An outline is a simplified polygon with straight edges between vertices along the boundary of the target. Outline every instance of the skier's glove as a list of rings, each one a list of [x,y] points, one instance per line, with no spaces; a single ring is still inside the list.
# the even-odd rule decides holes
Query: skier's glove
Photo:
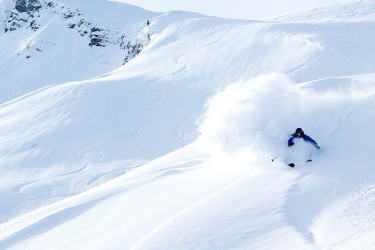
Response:
[[[291,142],[289,145],[289,147],[293,146],[294,144],[294,142]]]

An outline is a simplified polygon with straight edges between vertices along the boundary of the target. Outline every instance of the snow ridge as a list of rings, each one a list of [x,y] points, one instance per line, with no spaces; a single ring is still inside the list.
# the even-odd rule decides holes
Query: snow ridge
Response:
[[[352,0],[345,3],[334,4],[329,6],[320,7],[313,10],[308,10],[287,15],[275,18],[275,20],[279,21],[294,22],[301,22],[305,23],[310,22],[331,22],[335,23],[342,22],[356,22],[370,20],[375,20],[375,0]]]

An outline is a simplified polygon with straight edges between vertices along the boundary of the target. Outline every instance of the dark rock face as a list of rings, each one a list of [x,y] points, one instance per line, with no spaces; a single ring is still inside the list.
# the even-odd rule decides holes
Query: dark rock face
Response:
[[[37,11],[42,8],[41,2],[40,4],[38,1],[39,0],[16,0],[16,2],[15,9],[19,12],[21,13],[26,12],[33,12]]]
[[[26,4],[26,0],[17,0],[16,3],[15,8],[18,12],[22,13],[27,11]]]
[[[128,55],[125,57],[123,65],[124,64],[128,63],[128,62],[139,54],[140,54],[143,49],[148,45],[151,40],[150,34],[146,33],[139,33],[139,34],[132,42],[128,42],[127,46],[126,44],[126,48],[128,51]]]
[[[91,46],[105,47],[106,38],[104,34],[103,33],[103,29],[95,27],[93,27],[91,28],[90,39],[91,39],[89,45],[89,46],[93,47]]]
[[[102,31],[102,29],[96,27],[92,27],[94,28],[91,28],[91,33],[98,32]]]
[[[105,47],[103,44],[103,40],[99,37],[92,37],[90,42],[89,45],[89,46],[93,47],[91,46]]]
[[[28,23],[31,30],[35,31],[39,29],[40,25],[33,19],[35,16],[39,15],[38,13],[43,7],[43,3],[38,1],[39,0],[16,0],[14,10],[10,11],[9,19],[6,22],[6,26],[4,29],[5,33],[11,31],[13,31],[24,26]]]
[[[30,26],[31,30],[35,31],[39,29],[40,25],[35,22],[35,20],[31,21],[29,28]]]

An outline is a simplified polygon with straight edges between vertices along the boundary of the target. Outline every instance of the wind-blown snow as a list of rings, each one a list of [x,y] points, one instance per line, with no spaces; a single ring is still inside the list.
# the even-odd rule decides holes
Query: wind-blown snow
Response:
[[[150,39],[140,54],[123,66],[112,66],[87,79],[71,74],[72,82],[47,86],[35,84],[33,88],[19,86],[12,92],[9,85],[2,83],[1,88],[10,100],[0,106],[0,201],[0,249],[110,249],[371,249],[375,247],[374,232],[375,179],[373,157],[375,117],[375,73],[374,54],[375,33],[372,16],[375,6],[374,1],[357,1],[343,5],[335,5],[311,11],[308,15],[316,19],[325,14],[318,23],[301,14],[267,22],[227,20],[183,12],[170,12],[155,16],[150,24],[137,33],[136,39]],[[314,152],[313,162],[298,164],[292,169],[285,164],[292,152],[302,152],[296,145],[287,149],[287,140],[298,126],[319,143],[321,150]],[[48,75],[44,60],[50,60],[58,70],[72,53],[82,59],[84,72],[96,69],[86,63],[97,52],[86,52],[87,43],[67,49],[62,42],[58,49],[69,54],[60,61],[46,55],[43,60],[34,58]],[[10,55],[5,48],[16,49],[3,43],[14,36],[25,37],[20,30],[2,34],[0,45],[5,56]],[[117,51],[108,48],[105,57],[117,57]],[[17,63],[26,71],[32,72],[31,64]],[[80,38],[72,35],[73,44],[79,44]],[[16,76],[7,76],[15,83],[20,84]],[[98,6],[105,5],[106,1],[97,1]],[[9,56],[8,62],[19,60]]]

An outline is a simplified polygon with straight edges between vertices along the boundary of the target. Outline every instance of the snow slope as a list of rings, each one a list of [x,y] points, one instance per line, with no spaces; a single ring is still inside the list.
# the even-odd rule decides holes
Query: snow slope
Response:
[[[161,14],[150,12],[134,6],[105,0],[85,1],[60,1],[52,4],[43,0],[37,0],[38,11],[18,12],[15,8],[15,2],[11,0],[2,0],[0,4],[0,44],[1,55],[0,64],[0,104],[30,92],[49,85],[73,81],[84,80],[109,72],[121,66],[128,55],[127,43],[132,43],[137,34],[147,26],[146,22]],[[96,45],[91,45],[96,37],[102,41]],[[28,6],[29,0],[24,6]]]
[[[373,5],[373,0],[350,0],[345,3],[334,4],[330,6],[326,6],[314,9],[315,10],[308,10],[295,13],[275,18],[275,20],[295,22],[295,21],[307,23],[308,22],[353,22],[374,20],[375,16],[372,5]]]
[[[0,105],[1,171],[0,204],[0,249],[9,249],[113,249],[373,249],[375,245],[374,234],[375,182],[373,156],[375,109],[374,21],[370,14],[375,12],[375,1],[360,1],[342,5],[329,6],[310,13],[324,12],[326,18],[318,22],[311,22],[304,16],[294,16],[291,20],[262,22],[218,19],[182,12],[165,13],[155,18],[146,29],[151,34],[150,43],[140,54],[123,66],[92,79],[45,87]],[[285,150],[287,140],[296,127],[302,127],[322,148],[315,156],[312,162],[288,168],[283,160],[292,148]],[[337,13],[346,11],[344,19],[337,19]],[[355,23],[350,16],[354,9],[356,13]],[[270,160],[281,153],[275,161]]]

